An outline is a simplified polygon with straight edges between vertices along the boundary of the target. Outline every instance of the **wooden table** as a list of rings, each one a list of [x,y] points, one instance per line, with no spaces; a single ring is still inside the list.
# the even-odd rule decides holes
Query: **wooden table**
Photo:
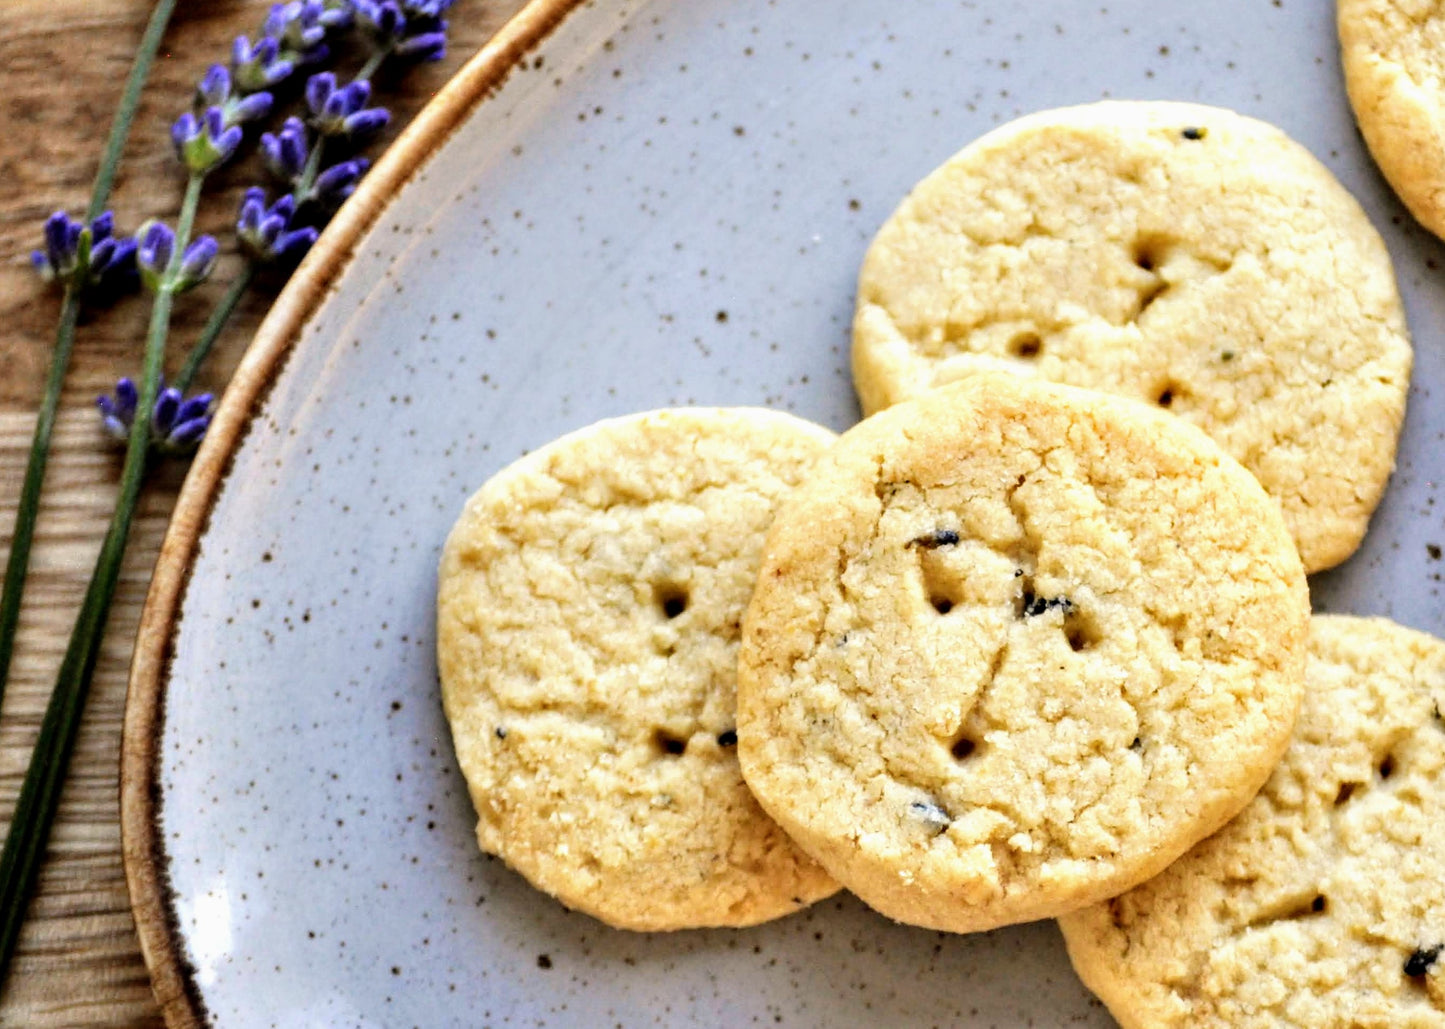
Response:
[[[97,160],[131,56],[149,13],[150,0],[7,0],[0,8],[0,562],[8,545],[33,422],[51,350],[59,300],[28,267],[44,218],[57,207],[78,214],[86,205]],[[117,792],[119,743],[130,652],[153,563],[185,469],[173,462],[153,474],[140,509],[57,822],[12,971],[0,997],[0,1026],[161,1026],[133,928],[121,856]],[[99,434],[92,398],[137,369],[148,305],[133,298],[83,323],[57,429],[10,682],[0,712],[0,818],[8,822],[50,689],[113,502],[120,459]],[[265,0],[181,1],[149,84],[111,200],[121,227],[132,229],[148,216],[175,218],[182,182],[168,139],[168,124],[189,104],[195,81],[210,63],[227,58],[231,37],[255,32],[270,3]],[[460,0],[452,12],[451,53],[445,61],[416,68],[399,80],[378,79],[378,97],[397,117],[379,148],[524,1]],[[202,229],[219,233],[225,255],[213,281],[179,301],[172,337],[172,356],[194,335],[237,264],[228,232],[242,189],[263,177],[253,157],[215,176],[200,218]],[[202,376],[201,385],[219,392],[267,308],[272,291],[263,289],[245,301]]]

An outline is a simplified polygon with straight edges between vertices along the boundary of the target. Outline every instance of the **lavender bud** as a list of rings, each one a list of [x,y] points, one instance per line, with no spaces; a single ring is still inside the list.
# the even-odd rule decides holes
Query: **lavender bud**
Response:
[[[191,453],[197,448],[209,427],[212,416],[205,414],[188,420],[180,421],[164,440],[157,442],[157,448],[163,453],[177,455]]]
[[[446,23],[441,21],[441,27],[438,31],[418,34],[407,38],[398,43],[394,51],[399,56],[419,61],[437,61],[446,57]]]
[[[392,0],[352,0],[356,23],[366,36],[373,50],[378,52],[393,49],[402,39],[406,30],[406,19],[398,3]]]
[[[259,140],[264,162],[268,170],[278,179],[293,186],[302,174],[307,160],[309,148],[306,127],[299,118],[288,117],[278,134],[263,133]]]
[[[236,86],[244,94],[272,88],[290,76],[295,71],[295,62],[281,56],[279,42],[269,37],[264,37],[253,46],[247,37],[241,36],[234,41],[232,53],[232,71]]]
[[[274,99],[272,93],[265,91],[258,91],[242,98],[234,98],[224,107],[228,125],[238,125],[262,119],[268,115],[273,107]]]
[[[147,289],[155,291],[161,288],[174,251],[175,241],[174,233],[166,224],[157,220],[150,220],[143,224],[137,234],[138,247],[135,256],[141,279]]]
[[[31,263],[43,280],[81,288],[83,299],[92,304],[108,302],[136,284],[135,240],[114,236],[114,215],[108,211],[102,213],[88,226],[62,212],[54,212],[44,225],[44,249],[32,251]]]
[[[212,396],[209,392],[184,401],[179,390],[165,387],[163,378],[159,384],[159,393],[151,414],[150,445],[155,451],[165,454],[185,454],[193,451],[209,426]],[[95,402],[100,412],[103,431],[118,442],[125,442],[133,425],[138,405],[138,391],[130,378],[122,378],[117,383],[114,396],[99,396]]]
[[[324,5],[316,0],[291,0],[291,2],[274,5],[263,24],[263,33],[277,42],[283,50],[305,64],[315,63],[325,59],[328,53],[324,43],[327,28],[321,24],[321,17],[325,10]]]
[[[172,387],[161,389],[152,412],[152,433],[162,437],[168,434],[175,424],[176,415],[181,403],[182,395],[180,391]]]
[[[92,242],[97,244],[112,238],[114,226],[114,216],[112,211],[105,211],[94,219],[91,224]]]
[[[317,178],[308,199],[313,199],[327,206],[337,206],[354,192],[358,181],[371,164],[364,158],[356,158],[340,162],[323,171]]]
[[[139,392],[133,381],[127,377],[123,377],[117,381],[116,393],[120,413],[123,418],[130,419],[138,408],[139,398]]]
[[[268,211],[265,205],[265,191],[254,187],[246,191],[238,218],[237,235],[243,250],[253,261],[268,263],[299,256],[314,242],[318,234],[316,228],[306,227],[293,230],[288,228],[296,208],[296,201],[290,194],[282,195]]]
[[[305,93],[306,102],[311,114],[310,122],[321,135],[354,137],[377,131],[389,121],[389,114],[382,108],[365,108],[371,92],[370,83],[362,78],[339,88],[332,73],[320,73],[309,77]]]
[[[172,137],[182,161],[193,174],[204,174],[214,169],[233,155],[243,138],[243,131],[236,125],[227,125],[226,116],[220,107],[211,106],[198,118],[190,112],[183,113],[172,126]]]
[[[231,97],[231,76],[223,65],[213,64],[199,82],[197,92],[198,98],[202,106],[223,106]]]
[[[188,246],[184,252],[177,273],[175,287],[179,292],[190,289],[207,278],[215,265],[219,250],[218,242],[208,234],[199,237]]]
[[[389,112],[383,108],[362,109],[342,120],[342,130],[345,135],[351,138],[358,138],[378,132],[386,126],[390,119]]]
[[[210,408],[213,398],[211,394],[205,393],[185,400],[176,412],[174,421],[177,427],[206,415]]]
[[[89,272],[86,281],[87,299],[94,303],[104,303],[109,302],[135,289],[140,280],[136,263],[137,241],[130,238],[106,238],[92,249]]]

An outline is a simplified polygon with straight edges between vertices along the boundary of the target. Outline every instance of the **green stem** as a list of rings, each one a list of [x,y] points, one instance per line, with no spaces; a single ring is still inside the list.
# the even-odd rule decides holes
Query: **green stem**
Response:
[[[0,698],[7,682],[21,607],[22,590],[26,576],[50,442],[66,372],[72,351],[80,305],[79,286],[72,284],[65,291],[52,359],[33,436],[25,475],[19,499],[11,545],[6,565],[3,592],[0,596]]]
[[[63,385],[73,347],[80,300],[78,287],[70,286],[63,299],[50,366],[32,440],[24,481],[19,499],[0,599],[0,698],[7,684],[41,491],[47,466],[50,443]],[[107,204],[119,162],[138,106],[141,92],[177,0],[157,0],[139,44],[98,167],[85,218],[87,224],[99,216]]]
[[[99,165],[86,217],[87,223],[95,219],[104,210],[139,101],[141,93],[177,0],[158,0],[152,10],[151,16],[135,54]]]
[[[183,393],[188,389],[216,340],[226,325],[243,295],[255,277],[257,266],[255,262],[248,260],[237,278],[233,281],[203,328],[186,359],[185,365],[171,384]]]
[[[293,193],[298,207],[312,199],[311,192],[319,172],[323,155],[328,137],[318,135],[315,145],[308,155],[307,161],[299,178],[296,182]]]
[[[173,296],[168,289],[157,294],[146,351],[144,376],[151,402],[138,408],[130,433],[117,503],[52,693],[0,858],[0,983],[4,982],[24,918],[28,897],[42,861],[51,823],[57,809],[111,601],[115,591],[145,469],[150,431],[150,412],[153,405]]]
[[[391,46],[371,54],[361,69],[355,77],[356,80],[369,80],[391,53]]]
[[[116,505],[61,666],[21,790],[0,859],[0,984],[6,975],[59,801],[122,563],[147,464],[154,406],[157,398],[179,269],[195,220],[204,174],[191,174],[179,217],[174,250],[155,295],[147,339],[137,408],[130,430]]]

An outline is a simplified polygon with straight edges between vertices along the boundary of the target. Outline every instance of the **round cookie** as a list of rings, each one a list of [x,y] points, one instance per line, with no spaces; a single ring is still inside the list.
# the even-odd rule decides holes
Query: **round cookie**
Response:
[[[880,912],[903,922],[961,932],[1052,916],[1121,892],[1151,876],[1234,815],[1263,783],[1288,740],[1300,694],[1309,606],[1303,571],[1276,507],[1251,476],[1197,429],[1134,401],[1013,376],[984,374],[927,393],[874,416],[844,434],[781,507],[768,539],[739,654],[739,753],[745,777],[765,809],[842,884]]]
[[[1414,216],[1435,235],[1445,237],[1445,14],[1436,4],[1415,0],[1338,0],[1337,12],[1345,85],[1362,134],[1381,171]]]
[[[836,891],[837,886],[762,813],[740,776],[735,745],[736,656],[742,615],[754,585],[764,535],[780,498],[799,482],[813,458],[834,440],[832,432],[785,414],[756,409],[679,409],[606,420],[557,440],[499,472],[472,497],[448,539],[441,562],[438,605],[438,653],[444,706],[478,818],[478,843],[557,899],[617,927],[646,930],[749,925],[783,915]]]
[[[1308,572],[1331,567],[1356,550],[1391,471],[1413,355],[1386,248],[1356,202],[1308,152],[1275,128],[1218,108],[1164,102],[1109,102],[1038,113],[999,128],[973,143],[920,183],[879,231],[862,265],[854,327],[853,369],[865,413],[980,369],[999,369],[1134,397],[1166,408],[1206,431],[1279,501]]]
[[[1114,900],[1074,913],[1061,921],[1074,968],[1126,1029],[1257,1029],[1282,1026],[1338,1029],[1437,1029],[1445,1024],[1445,719],[1445,643],[1381,619],[1320,616],[1313,620],[1305,697],[1291,746],[1261,794],[1233,821],[1150,882]]]

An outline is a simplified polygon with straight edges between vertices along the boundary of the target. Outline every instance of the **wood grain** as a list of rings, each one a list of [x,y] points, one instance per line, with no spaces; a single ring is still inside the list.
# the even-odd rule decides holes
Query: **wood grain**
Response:
[[[0,7],[0,561],[8,547],[15,503],[49,354],[59,302],[29,271],[28,252],[38,244],[40,223],[53,208],[82,209],[130,56],[150,10],[147,0],[9,0]],[[121,859],[117,794],[119,742],[129,658],[147,583],[185,468],[171,463],[156,470],[144,494],[54,833],[10,976],[0,995],[0,1026],[161,1026],[135,936]],[[100,440],[91,401],[121,374],[135,372],[147,313],[145,302],[132,299],[83,323],[57,429],[9,688],[0,709],[0,822],[7,824],[69,631],[113,503],[120,459]],[[189,101],[194,82],[210,62],[224,59],[234,34],[253,34],[269,4],[250,0],[181,3],[151,79],[111,201],[122,227],[133,227],[148,216],[174,217],[182,184],[168,142],[168,124]],[[398,118],[378,149],[521,4],[523,0],[461,0],[452,11],[452,52],[445,61],[377,82],[379,95]],[[200,386],[221,389],[276,291],[267,283],[247,298],[202,376]],[[200,227],[225,237],[242,189],[262,177],[252,158],[216,176],[201,212]],[[225,255],[214,280],[178,303],[171,350],[174,367],[236,266],[235,254]]]

